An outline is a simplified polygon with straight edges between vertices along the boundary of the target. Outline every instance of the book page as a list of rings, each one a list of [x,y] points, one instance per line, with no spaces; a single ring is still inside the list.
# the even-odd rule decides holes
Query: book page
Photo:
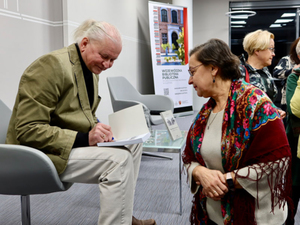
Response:
[[[119,140],[131,138],[135,136],[136,136],[144,134],[149,133],[149,130],[146,123],[144,112],[143,108],[141,104],[140,104],[121,110],[109,115],[109,124],[111,127],[112,132],[115,140]]]

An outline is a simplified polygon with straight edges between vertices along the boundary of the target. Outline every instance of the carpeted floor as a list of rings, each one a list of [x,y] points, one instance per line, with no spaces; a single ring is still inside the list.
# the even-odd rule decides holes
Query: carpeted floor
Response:
[[[144,156],[143,155],[135,194],[134,209],[134,216],[141,219],[154,218],[158,225],[188,225],[191,206],[192,195],[190,194],[188,186],[186,182],[186,175],[182,174],[182,187],[183,215],[179,215],[179,170],[178,165],[179,161],[177,153],[160,153],[173,157],[173,160],[156,158]],[[31,209],[32,225],[97,225],[99,210],[99,191],[97,185],[85,184],[74,184],[69,190],[65,192],[42,195],[36,195],[31,197]],[[20,205],[20,196],[10,196],[0,195],[0,225],[17,225],[21,224]],[[182,129],[188,129],[194,116],[187,117],[177,118],[178,125]],[[300,209],[298,209],[296,216],[296,224],[300,225]],[[154,129],[163,129],[165,126],[159,126]]]

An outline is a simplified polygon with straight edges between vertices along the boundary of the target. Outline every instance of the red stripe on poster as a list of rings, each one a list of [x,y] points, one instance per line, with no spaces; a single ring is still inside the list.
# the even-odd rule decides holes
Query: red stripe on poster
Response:
[[[188,21],[187,12],[187,8],[183,8],[183,12],[184,28],[184,41],[185,57],[185,64],[188,64],[188,58],[189,60],[188,54],[189,50],[188,45]]]

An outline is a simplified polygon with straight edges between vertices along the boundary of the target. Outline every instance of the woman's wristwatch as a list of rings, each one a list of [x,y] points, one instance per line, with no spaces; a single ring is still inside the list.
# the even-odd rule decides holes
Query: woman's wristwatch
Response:
[[[228,188],[232,191],[236,190],[235,189],[234,186],[233,178],[232,180],[231,172],[227,172],[229,173],[226,173],[226,182],[227,180]]]

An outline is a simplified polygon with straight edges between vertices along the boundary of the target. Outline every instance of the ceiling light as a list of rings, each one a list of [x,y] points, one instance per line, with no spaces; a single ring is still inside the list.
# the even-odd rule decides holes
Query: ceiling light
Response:
[[[277,27],[281,27],[281,24],[272,24],[271,23],[270,28]]]
[[[247,19],[249,17],[256,15],[256,12],[254,11],[246,11],[243,10],[239,11],[232,11],[225,13],[225,15],[232,18],[233,19]]]
[[[284,13],[284,15],[283,13],[281,17],[295,17],[296,15],[296,13]]]
[[[293,21],[293,19],[278,19],[274,22],[277,23],[285,23]]]
[[[247,23],[243,20],[239,21],[231,21],[231,24],[245,24]]]
[[[232,25],[231,28],[244,28],[246,26],[240,25]]]

